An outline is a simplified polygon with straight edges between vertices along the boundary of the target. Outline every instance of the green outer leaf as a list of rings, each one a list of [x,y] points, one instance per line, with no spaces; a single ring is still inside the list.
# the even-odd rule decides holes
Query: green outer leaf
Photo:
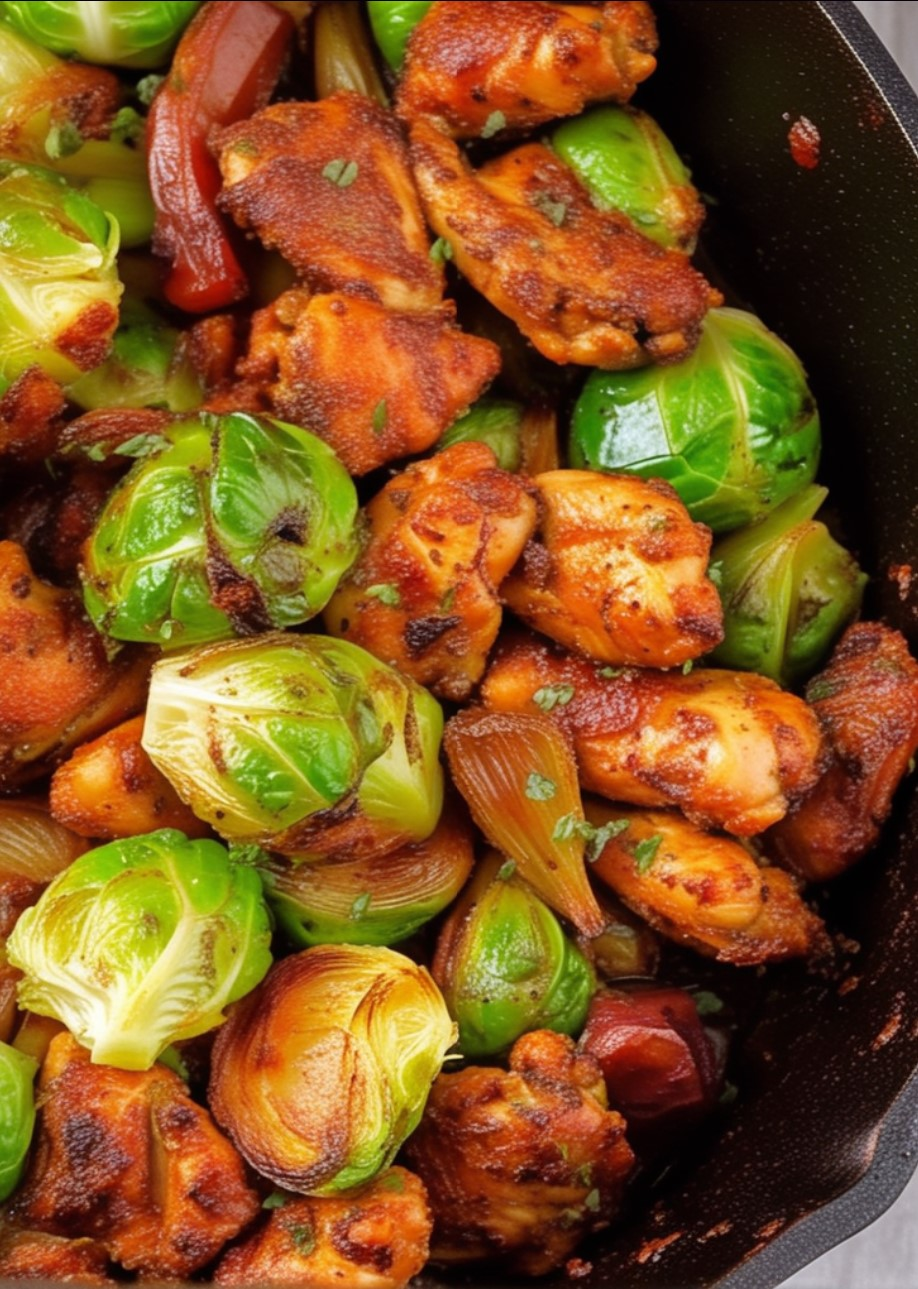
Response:
[[[35,1112],[33,1081],[39,1066],[33,1059],[5,1043],[0,1043],[0,1202],[5,1201],[15,1189],[22,1175],[34,1128]]]
[[[412,32],[431,6],[432,0],[368,0],[367,7],[374,38],[389,66],[396,72],[401,70],[408,40]]]
[[[499,467],[511,472],[519,471],[522,464],[522,449],[520,437],[523,417],[522,405],[509,400],[481,399],[464,415],[445,431],[436,447],[438,452],[457,443],[473,441],[485,443],[494,453]]]
[[[233,864],[224,847],[210,840],[190,841],[177,830],[165,829],[147,835],[114,842],[84,854],[52,881],[37,903],[21,916],[8,942],[8,960],[26,974],[18,989],[20,1006],[63,1021],[82,1045],[91,1049],[93,1061],[126,1069],[147,1069],[170,1044],[204,1033],[223,1021],[223,1008],[253,990],[269,969],[271,927],[258,873],[250,866]]]
[[[692,356],[679,364],[621,372],[592,372],[573,413],[570,453],[572,466],[665,478],[675,487],[693,517],[721,533],[753,521],[813,481],[818,462],[820,439],[818,415],[801,366],[791,350],[752,315],[735,309],[717,309],[708,314],[700,343]]]
[[[139,0],[124,2],[73,0],[1,0],[0,14],[25,36],[42,46],[59,54],[76,56],[81,61],[138,68],[155,68],[166,62],[182,30],[199,6],[201,0]]]

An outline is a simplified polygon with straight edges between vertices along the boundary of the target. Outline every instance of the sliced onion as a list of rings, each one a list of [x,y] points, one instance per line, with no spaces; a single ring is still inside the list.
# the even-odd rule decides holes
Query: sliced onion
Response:
[[[21,878],[42,886],[47,884],[76,858],[88,849],[88,843],[51,818],[46,806],[36,800],[0,801],[0,883],[6,878]]]

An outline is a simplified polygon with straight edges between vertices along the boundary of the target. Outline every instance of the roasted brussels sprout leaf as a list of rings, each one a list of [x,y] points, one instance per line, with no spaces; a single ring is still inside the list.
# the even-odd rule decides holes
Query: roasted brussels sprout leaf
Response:
[[[0,1202],[6,1199],[19,1183],[31,1141],[35,1119],[33,1080],[39,1065],[29,1056],[4,1043],[0,1043]]]
[[[722,307],[707,314],[699,345],[689,358],[674,365],[621,372],[594,372],[588,379],[573,412],[570,464],[598,470],[622,471],[666,479],[676,488],[693,518],[721,533],[752,522],[812,481],[818,464],[820,437],[818,413],[801,365],[791,350],[751,314]]]
[[[576,1035],[583,1025],[596,983],[592,968],[563,930],[553,912],[496,852],[491,854],[480,866],[442,929],[432,972],[459,1027],[458,1048],[467,1058],[495,1054],[509,1048],[521,1035],[536,1028]]]
[[[315,636],[271,633],[253,640],[216,645],[158,663],[154,670],[143,740],[144,749],[194,811],[229,840],[256,844],[300,858],[381,854],[406,842],[425,840],[435,828],[442,804],[443,780],[438,758],[442,724],[441,708],[425,690],[350,643]]]
[[[332,944],[313,948],[278,962],[261,987],[233,1013],[214,1045],[210,1089],[211,1109],[251,1165],[282,1188],[306,1194],[333,1194],[364,1183],[388,1165],[419,1121],[433,1081],[456,1034],[440,992],[425,969],[389,948]]]
[[[86,62],[137,68],[160,67],[167,59],[182,30],[200,4],[200,0],[110,0],[88,4],[83,0],[2,0],[0,14],[24,35],[56,53],[74,56]]]
[[[711,656],[718,664],[758,672],[791,687],[809,676],[824,660],[841,630],[857,614],[867,579],[851,555],[833,539],[825,525],[812,519],[827,495],[827,489],[813,485],[783,503],[758,523],[726,536],[712,551],[710,574],[719,591],[724,610],[724,639]]]
[[[523,409],[521,405],[510,400],[482,399],[448,429],[436,446],[439,451],[461,442],[472,441],[484,443],[492,449],[500,468],[512,472],[519,471],[523,463],[521,436]]]
[[[615,210],[627,216],[641,233],[663,246],[691,253],[704,216],[703,207],[687,170],[666,135],[649,115],[636,109],[605,105],[593,109],[558,126],[551,135],[551,148],[570,166],[601,208]]]
[[[270,967],[270,921],[257,871],[230,860],[224,847],[210,840],[190,841],[179,831],[165,829],[139,837],[113,842],[83,855],[53,881],[36,905],[22,914],[8,943],[9,960],[25,974],[18,991],[21,1007],[61,1020],[81,1044],[91,1050],[93,1063],[137,1070],[148,1069],[163,1050],[175,1041],[205,1033],[223,1021],[223,1008],[252,990]]]
[[[85,605],[97,628],[116,639],[151,642],[172,648],[302,623],[321,611],[358,551],[354,525],[358,503],[352,481],[330,448],[303,429],[265,418],[236,413],[220,417],[202,414],[164,428],[161,442],[144,445],[144,454],[111,495],[88,544],[83,572]]]
[[[61,384],[72,380],[104,360],[118,321],[118,307],[122,290],[115,263],[119,242],[118,224],[89,198],[69,185],[65,179],[45,169],[0,160],[0,380],[10,382],[35,363]]]

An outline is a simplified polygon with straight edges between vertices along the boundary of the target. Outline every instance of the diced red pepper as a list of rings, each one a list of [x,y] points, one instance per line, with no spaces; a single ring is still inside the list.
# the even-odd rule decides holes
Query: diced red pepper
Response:
[[[148,164],[151,189],[156,211],[154,250],[173,262],[164,289],[169,301],[188,312],[206,312],[232,304],[246,294],[249,287],[215,203],[221,186],[220,170],[207,145],[211,129],[244,119],[267,103],[279,77],[295,26],[288,14],[263,0],[212,0],[199,11],[179,42],[169,76],[151,106],[148,130]]]
[[[597,995],[592,1001],[580,1047],[596,1059],[602,1068],[611,1107],[622,1112],[628,1124],[628,1137],[640,1146],[657,1145],[664,1134],[685,1129],[712,1107],[718,1094],[721,1077],[720,1064],[690,994],[678,988],[646,988],[632,992],[614,991]]]

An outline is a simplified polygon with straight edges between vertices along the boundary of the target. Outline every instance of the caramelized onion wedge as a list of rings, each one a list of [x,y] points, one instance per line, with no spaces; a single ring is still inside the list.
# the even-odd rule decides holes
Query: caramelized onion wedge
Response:
[[[68,829],[52,819],[46,807],[38,801],[26,799],[13,800],[0,800],[0,883],[7,878],[23,878],[42,886],[47,884],[76,858],[88,849],[87,843]]]
[[[469,805],[474,820],[495,848],[512,859],[521,875],[553,909],[569,919],[586,936],[598,935],[604,930],[606,921],[590,888],[585,866],[584,818],[575,761],[564,735],[551,720],[535,714],[495,713],[469,709],[453,717],[443,738],[453,778]]]

